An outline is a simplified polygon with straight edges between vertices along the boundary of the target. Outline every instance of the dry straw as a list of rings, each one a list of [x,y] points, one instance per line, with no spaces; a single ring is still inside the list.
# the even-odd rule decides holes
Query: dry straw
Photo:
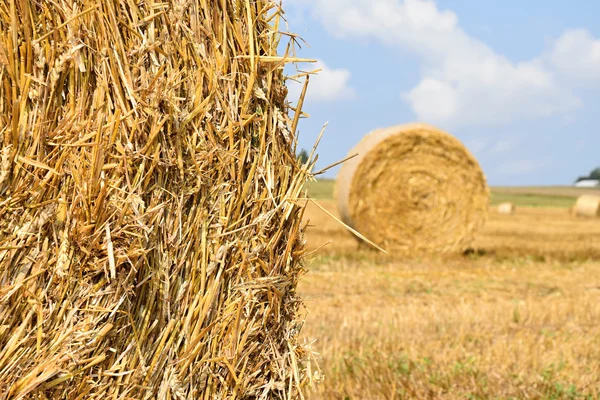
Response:
[[[487,218],[489,192],[485,177],[476,160],[458,140],[450,135],[429,125],[417,123],[376,130],[365,137],[349,154],[359,154],[343,165],[339,174],[336,187],[338,206],[343,221],[385,249],[407,252],[451,252],[468,249]]]
[[[498,205],[497,209],[499,214],[506,215],[512,215],[515,213],[516,209],[515,205],[513,203],[509,202],[505,202]]]
[[[600,196],[592,195],[581,195],[577,200],[572,210],[573,214],[577,216],[584,217],[589,217],[593,218],[596,217],[600,217]]]
[[[296,126],[301,106],[293,120],[288,119],[282,57],[278,57],[280,10],[272,0],[232,1],[202,0],[152,2],[104,0],[60,1],[7,0],[0,3],[0,301],[0,399],[168,399],[295,398],[310,377],[309,352],[298,342],[300,301],[294,289],[303,270],[302,206],[298,201],[311,164],[299,165],[294,156]]]

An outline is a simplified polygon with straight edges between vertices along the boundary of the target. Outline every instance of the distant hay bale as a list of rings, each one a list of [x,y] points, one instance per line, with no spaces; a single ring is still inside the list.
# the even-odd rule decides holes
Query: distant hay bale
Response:
[[[508,215],[512,215],[515,213],[516,209],[515,205],[513,203],[509,202],[505,202],[498,205],[497,209],[499,214]]]
[[[239,1],[202,0],[176,1],[51,1],[11,0],[0,4],[0,399],[295,399],[310,377],[306,370],[309,353],[298,340],[301,324],[296,286],[304,267],[301,258],[304,250],[301,196],[308,169],[298,164],[293,152],[297,119],[289,120],[283,71],[285,60],[276,55],[281,35],[279,2],[267,0]]]
[[[575,216],[584,217],[588,217],[592,218],[596,217],[600,217],[600,196],[594,195],[581,195],[577,200],[573,207],[572,212]]]
[[[342,220],[370,240],[388,250],[408,252],[451,252],[467,250],[486,221],[489,201],[489,191],[485,177],[476,160],[456,138],[427,124],[416,123],[376,130],[369,134],[348,154],[359,154],[341,166],[336,185],[337,203]]]

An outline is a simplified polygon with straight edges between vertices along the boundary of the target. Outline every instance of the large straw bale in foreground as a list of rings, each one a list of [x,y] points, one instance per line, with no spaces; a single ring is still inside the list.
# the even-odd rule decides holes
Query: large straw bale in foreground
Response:
[[[302,270],[301,207],[295,202],[304,184],[306,171],[297,164],[293,150],[295,125],[287,117],[281,59],[277,58],[279,14],[274,2],[265,0],[237,1],[201,0],[153,2],[104,0],[60,1],[6,1],[0,4],[0,308],[0,399],[172,399],[293,398],[306,379],[303,361],[308,353],[297,343],[299,301],[294,290]]]
[[[365,137],[350,153],[359,155],[343,165],[338,176],[336,187],[338,206],[343,221],[377,244],[389,250],[416,252],[448,252],[464,250],[472,243],[477,232],[482,228],[487,216],[489,193],[485,177],[476,160],[458,140],[448,134],[429,125],[419,123],[391,127],[374,131]]]
[[[589,217],[593,218],[596,217],[600,217],[600,196],[594,195],[581,195],[577,200],[572,210],[573,214],[577,216],[584,217]]]

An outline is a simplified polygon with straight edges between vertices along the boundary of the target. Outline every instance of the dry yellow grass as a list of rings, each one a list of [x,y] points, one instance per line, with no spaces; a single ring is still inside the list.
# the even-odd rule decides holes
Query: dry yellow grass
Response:
[[[314,248],[328,241],[333,243],[315,254],[311,271],[300,284],[300,292],[308,298],[309,315],[303,335],[316,341],[312,347],[322,355],[321,365],[325,380],[310,397],[314,399],[419,399],[512,398],[552,399],[599,398],[600,392],[600,223],[571,217],[567,209],[523,208],[514,216],[493,215],[470,254],[452,257],[404,260],[391,258],[357,246],[352,237],[318,209],[310,207],[307,214],[314,226],[308,230],[309,247]],[[335,209],[334,203],[328,200],[320,202],[331,211]]]

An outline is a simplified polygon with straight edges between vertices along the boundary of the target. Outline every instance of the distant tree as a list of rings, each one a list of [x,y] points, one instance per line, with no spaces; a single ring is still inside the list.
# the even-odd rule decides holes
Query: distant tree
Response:
[[[308,152],[304,149],[302,149],[298,156],[299,161],[303,164],[305,164],[308,160],[309,156]]]
[[[599,179],[600,181],[600,167],[599,167],[595,169],[590,173],[590,178],[595,179]]]

